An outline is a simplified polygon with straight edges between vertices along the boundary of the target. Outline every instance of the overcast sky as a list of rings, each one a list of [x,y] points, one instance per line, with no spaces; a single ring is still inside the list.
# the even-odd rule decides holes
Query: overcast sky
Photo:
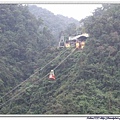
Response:
[[[95,9],[98,7],[100,7],[103,5],[99,4],[38,4],[39,7],[45,8],[50,11],[54,13],[56,16],[56,14],[60,14],[64,16],[71,17],[75,18],[75,19],[79,20],[79,21],[87,16],[92,15],[92,13],[94,10]]]

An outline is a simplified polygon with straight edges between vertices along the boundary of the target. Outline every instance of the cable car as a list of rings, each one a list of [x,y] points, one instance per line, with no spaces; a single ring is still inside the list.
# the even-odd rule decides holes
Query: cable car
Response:
[[[55,80],[55,77],[54,70],[51,70],[49,76],[50,81],[51,80]]]
[[[66,43],[65,46],[66,48],[70,48],[70,43]]]
[[[80,44],[77,40],[76,44],[76,48],[78,48],[79,50],[80,46]]]
[[[81,43],[81,49],[83,49],[85,45],[85,42],[83,40]]]

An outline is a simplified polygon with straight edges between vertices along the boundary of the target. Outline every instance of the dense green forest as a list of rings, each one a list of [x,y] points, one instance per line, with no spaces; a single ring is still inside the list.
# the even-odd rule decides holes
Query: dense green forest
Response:
[[[43,23],[46,27],[46,28],[50,30],[53,35],[54,33],[54,37],[58,40],[57,41],[59,40],[60,32],[63,31],[64,31],[71,28],[76,30],[79,26],[79,21],[78,21],[73,18],[69,18],[58,14],[59,15],[55,15],[51,12],[47,10],[42,8],[35,5],[29,5],[28,7],[31,13],[36,16],[37,20],[38,19],[42,18],[40,19],[44,22]],[[77,34],[75,33],[77,32],[73,33],[73,34]],[[42,27],[43,26],[39,27],[42,28]]]
[[[45,28],[42,32],[40,31],[39,30],[39,26],[42,24],[41,21],[39,21],[29,12],[27,7],[26,6],[18,5],[2,5],[1,3],[0,8],[0,43],[1,41],[0,48],[0,85],[1,85],[0,89],[3,91],[8,91],[8,90],[4,88],[9,85],[13,85],[10,87],[12,87],[26,78],[33,73],[34,67],[37,63],[37,61],[35,61],[39,59],[39,54],[44,47],[52,46],[55,41],[55,40],[52,34],[46,29]],[[1,92],[0,94],[2,95],[3,93]]]
[[[86,32],[90,35],[83,50],[77,50],[73,51],[74,48],[66,49],[67,48],[59,49],[56,47],[58,43],[50,29],[53,28],[47,28],[43,21],[41,17],[37,18],[34,14],[30,12],[28,6],[18,5],[17,4],[3,5],[1,3],[0,8],[0,52],[0,114],[80,114],[120,114],[120,5],[115,4],[103,4],[101,8],[97,8],[93,13],[93,15],[81,20],[80,22],[82,25],[79,30]],[[55,69],[56,80],[51,82],[48,78],[48,75],[51,69]],[[69,26],[68,26],[61,30],[66,34],[72,34],[75,29],[70,29],[68,31]],[[15,89],[14,89],[18,84],[25,82]],[[5,94],[13,89],[14,90],[8,94]],[[67,58],[66,58],[71,52],[72,54]],[[52,62],[48,64],[51,60]]]

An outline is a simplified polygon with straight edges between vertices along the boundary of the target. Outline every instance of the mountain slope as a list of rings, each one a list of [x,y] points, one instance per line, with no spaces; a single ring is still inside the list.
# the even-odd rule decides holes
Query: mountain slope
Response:
[[[45,24],[52,33],[57,40],[59,40],[59,36],[60,32],[65,30],[68,26],[69,24],[74,23],[76,26],[79,25],[79,22],[76,20],[72,18],[65,17],[61,15],[55,15],[51,12],[47,10],[40,7],[38,7],[35,5],[30,5],[28,6],[31,13],[37,17],[35,18],[41,18],[43,20],[44,26]]]
[[[2,92],[0,94],[2,95],[14,86],[22,81],[28,77],[33,73],[34,69],[34,67],[38,65],[37,60],[39,59],[39,55],[43,48],[54,45],[52,42],[54,42],[54,39],[49,31],[45,30],[44,31],[44,32],[39,31],[39,26],[41,25],[37,19],[30,13],[26,6],[14,4],[9,5],[7,4],[1,4],[0,7],[0,55],[0,84],[1,88],[0,88]]]
[[[111,74],[111,71],[112,65],[108,63],[98,64],[91,63],[90,60],[93,55],[90,55],[86,54],[86,47],[84,51],[76,51],[66,60],[55,70],[56,80],[57,81],[49,81],[48,76],[46,76],[43,80],[42,78],[52,69],[57,66],[60,62],[62,57],[62,61],[65,57],[66,59],[66,54],[62,55],[58,60],[47,66],[45,70],[41,71],[39,74],[32,78],[33,82],[28,83],[29,88],[21,95],[14,100],[11,104],[12,107],[10,112],[9,110],[10,108],[5,106],[5,108],[3,107],[2,111],[6,108],[10,113],[19,114],[119,114],[119,71],[117,68],[115,73]],[[22,86],[21,89],[22,90],[27,87]],[[35,81],[40,81],[36,83],[35,82]],[[90,45],[88,44],[87,48]],[[70,53],[70,49],[68,52]],[[57,51],[55,52],[59,52],[61,51]],[[95,59],[96,57],[92,58]],[[107,53],[107,51],[104,52]],[[49,51],[48,54],[50,53]]]
[[[44,50],[38,55],[41,55],[41,59],[38,60],[38,61],[42,67],[47,64],[54,58],[59,54],[64,51],[66,51],[63,54],[50,64],[45,67],[42,71],[40,71],[27,82],[19,88],[16,92],[18,92],[25,89],[25,91],[17,97],[10,102],[9,102],[1,108],[0,113],[3,114],[9,113],[10,114],[81,114],[120,114],[120,81],[120,43],[119,26],[120,18],[119,20],[120,6],[118,5],[111,5],[103,4],[103,8],[97,9],[93,15],[83,20],[84,26],[83,26],[90,36],[87,40],[86,44],[83,50],[76,50],[68,59],[64,60],[68,55],[72,52],[73,48],[67,50],[63,49],[59,49],[53,48]],[[51,82],[48,78],[48,74],[50,70],[56,68],[54,67],[58,66],[56,70],[55,69],[56,80]],[[58,65],[63,60],[65,61],[59,66]],[[7,97],[3,100],[7,102]],[[8,96],[9,99],[12,96]],[[28,89],[25,88],[28,87]]]

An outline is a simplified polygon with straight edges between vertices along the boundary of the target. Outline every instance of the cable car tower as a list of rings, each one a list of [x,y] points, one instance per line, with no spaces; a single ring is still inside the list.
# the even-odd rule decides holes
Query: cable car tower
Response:
[[[64,47],[65,47],[65,39],[64,35],[61,35],[59,43],[59,48]]]

